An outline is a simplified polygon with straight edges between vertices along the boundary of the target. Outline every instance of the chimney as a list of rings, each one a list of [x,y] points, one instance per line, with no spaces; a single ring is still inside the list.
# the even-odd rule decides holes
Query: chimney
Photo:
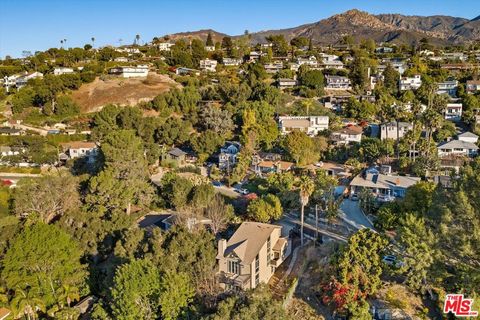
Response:
[[[398,177],[395,182],[396,185],[398,186],[400,184],[400,180]]]
[[[223,258],[227,245],[227,240],[225,239],[220,239],[218,242],[218,256],[222,256]]]

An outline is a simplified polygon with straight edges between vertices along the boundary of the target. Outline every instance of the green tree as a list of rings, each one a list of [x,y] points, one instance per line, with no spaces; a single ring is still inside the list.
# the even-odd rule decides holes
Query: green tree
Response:
[[[431,281],[428,275],[435,258],[436,252],[436,241],[435,236],[430,229],[426,229],[424,218],[418,218],[412,214],[407,214],[399,230],[399,243],[404,249],[404,254],[402,270],[406,273],[406,283],[414,289],[424,292],[431,287]]]
[[[266,223],[281,218],[283,212],[282,207],[280,201],[278,197],[272,194],[269,194],[261,198],[257,199],[250,202],[247,209],[247,213],[250,218],[256,221]]]
[[[47,308],[57,304],[60,298],[57,292],[63,285],[85,289],[86,268],[80,261],[82,254],[77,243],[66,233],[56,226],[39,223],[27,228],[13,239],[10,247],[7,251],[2,262],[3,268],[1,275],[7,287],[12,290],[20,289],[24,292],[31,288],[38,290],[36,297],[41,299]]]
[[[305,72],[304,72],[299,76],[299,80],[301,84],[309,88],[319,90],[320,93],[322,89],[323,91],[324,83],[324,79],[323,74],[321,70],[309,70]]]
[[[313,139],[309,137],[306,133],[299,131],[293,131],[286,136],[283,142],[284,147],[290,156],[295,162],[298,165],[302,166],[317,162],[320,156],[320,150],[318,150],[318,145],[315,144]]]
[[[62,174],[57,176],[51,175],[43,176],[40,178],[30,179],[20,182],[14,193],[13,197],[14,211],[18,217],[27,218],[33,221],[37,220],[48,223],[60,217],[69,211],[77,209],[80,203],[77,180],[69,174]]]
[[[384,85],[386,89],[390,92],[394,94],[398,91],[398,82],[400,78],[400,74],[396,71],[390,63],[388,63],[383,73],[384,79]]]
[[[114,317],[120,320],[141,319],[150,320],[157,319],[159,314],[161,288],[160,281],[160,274],[154,264],[146,260],[134,260],[127,264],[120,266],[115,274],[113,286],[111,290],[112,304],[112,309]]]
[[[211,33],[209,31],[206,41],[206,46],[212,46],[214,45]]]
[[[195,291],[191,284],[191,280],[187,274],[182,272],[179,273],[168,271],[162,276],[160,283],[160,291],[159,300],[161,307],[161,312],[164,320],[174,320],[180,317],[183,309],[185,309],[194,297]]]
[[[225,137],[211,130],[207,130],[199,134],[199,135],[192,139],[191,143],[194,150],[198,155],[200,163],[204,162],[207,158],[217,151],[219,147],[225,143]]]
[[[13,314],[16,318],[19,317],[25,316],[28,320],[32,319],[33,320],[38,319],[38,311],[46,312],[46,307],[44,301],[36,295],[38,294],[31,288],[25,290],[21,289],[16,289],[14,297],[11,302],[11,306]]]

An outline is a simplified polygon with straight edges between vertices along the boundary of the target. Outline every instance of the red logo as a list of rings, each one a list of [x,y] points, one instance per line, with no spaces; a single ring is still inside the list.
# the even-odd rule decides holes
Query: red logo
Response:
[[[454,316],[461,317],[474,317],[478,316],[478,312],[473,310],[472,311],[473,303],[473,299],[469,299],[465,298],[463,294],[447,294],[444,306],[443,312],[446,313],[452,312]]]

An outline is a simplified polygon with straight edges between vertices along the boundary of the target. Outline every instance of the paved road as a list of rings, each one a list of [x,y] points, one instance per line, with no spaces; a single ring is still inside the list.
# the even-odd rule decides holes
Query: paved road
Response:
[[[220,193],[228,197],[232,198],[236,198],[240,196],[240,194],[233,189],[226,186],[219,186],[221,187],[214,186],[215,190]]]
[[[285,230],[289,230],[295,227],[295,225],[300,225],[301,221],[297,216],[293,214],[289,214],[285,213],[282,219],[276,223],[283,226]],[[321,224],[319,224],[318,229],[319,234],[323,235],[342,242],[347,242],[347,237],[327,230],[323,229]],[[313,239],[315,236],[315,226],[314,222],[310,219],[306,217],[304,223],[304,229],[305,235],[309,236]]]
[[[361,210],[359,205],[359,201],[352,201],[349,199],[344,199],[341,204],[340,209],[341,213],[340,214],[343,219],[349,224],[355,226],[358,230],[364,227],[374,229],[374,227]]]

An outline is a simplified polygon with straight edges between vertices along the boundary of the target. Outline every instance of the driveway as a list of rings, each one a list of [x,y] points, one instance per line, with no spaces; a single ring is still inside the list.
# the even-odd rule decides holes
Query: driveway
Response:
[[[360,208],[359,201],[353,201],[349,199],[344,199],[341,204],[340,209],[341,213],[340,216],[343,220],[359,229],[363,227],[374,229],[374,227],[364,214]]]

